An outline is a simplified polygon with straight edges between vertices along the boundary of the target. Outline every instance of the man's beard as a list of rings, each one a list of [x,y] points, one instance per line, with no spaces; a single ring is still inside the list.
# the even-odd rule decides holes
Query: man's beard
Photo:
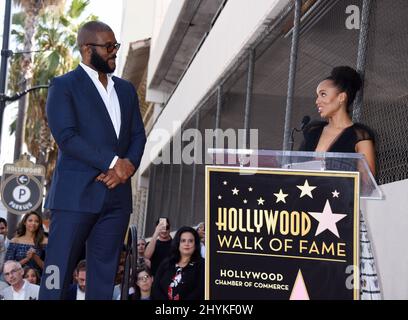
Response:
[[[92,48],[91,61],[90,61],[92,66],[99,72],[107,74],[112,73],[115,71],[115,67],[111,68],[108,63],[108,61],[106,61],[98,54],[94,48]]]

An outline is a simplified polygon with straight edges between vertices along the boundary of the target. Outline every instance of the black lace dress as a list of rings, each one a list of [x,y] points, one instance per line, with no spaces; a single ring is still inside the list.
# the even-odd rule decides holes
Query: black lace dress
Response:
[[[367,227],[362,213],[360,210],[360,278],[361,282],[360,291],[361,300],[374,300],[381,299],[381,294],[372,247],[367,231]],[[359,123],[356,123],[344,129],[331,143],[327,151],[330,152],[355,153],[356,144],[361,141],[368,140],[375,142],[373,133],[369,127]],[[304,139],[300,147],[299,151],[315,151],[318,144],[324,128],[329,123],[321,121],[314,121],[304,128]],[[342,163],[339,161],[333,161],[327,165],[331,168],[329,169],[346,170],[347,163]]]
[[[330,152],[355,153],[355,147],[358,142],[365,140],[372,140],[374,143],[374,135],[372,131],[366,126],[362,124],[358,123],[354,123],[354,124],[344,129],[334,140],[331,144],[327,151]],[[300,148],[301,151],[315,151],[324,128],[328,123],[321,121],[314,121],[307,126],[304,130],[304,140]]]

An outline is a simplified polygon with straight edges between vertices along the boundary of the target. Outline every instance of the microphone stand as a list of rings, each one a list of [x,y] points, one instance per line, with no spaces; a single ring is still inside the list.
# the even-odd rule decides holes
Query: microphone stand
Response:
[[[290,151],[290,155],[289,159],[290,163],[288,163],[288,168],[289,168],[292,162],[292,154],[294,146],[294,135],[295,131],[298,132],[303,132],[304,129],[306,125],[310,122],[310,117],[308,116],[304,116],[306,117],[303,117],[300,129],[297,129],[295,126],[291,131],[291,133],[289,141]]]
[[[298,130],[295,126],[291,131],[290,139],[289,143],[290,147],[290,152],[289,161],[287,165],[288,170],[289,169],[291,168],[292,160],[292,154],[294,146],[294,133],[295,131],[298,132],[303,130]]]
[[[291,132],[290,141],[289,140],[290,147],[290,151],[293,151],[294,145],[294,132],[297,131],[295,132],[299,132],[302,130],[298,130],[298,129],[294,127]]]

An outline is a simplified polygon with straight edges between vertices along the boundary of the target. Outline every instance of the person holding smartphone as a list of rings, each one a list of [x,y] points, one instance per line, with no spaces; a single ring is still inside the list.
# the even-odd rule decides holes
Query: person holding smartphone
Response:
[[[151,263],[151,269],[152,275],[156,275],[155,274],[161,262],[169,256],[171,246],[172,238],[170,235],[170,222],[168,218],[161,217],[156,222],[156,228],[149,243],[147,245],[144,254],[145,258],[149,259]]]

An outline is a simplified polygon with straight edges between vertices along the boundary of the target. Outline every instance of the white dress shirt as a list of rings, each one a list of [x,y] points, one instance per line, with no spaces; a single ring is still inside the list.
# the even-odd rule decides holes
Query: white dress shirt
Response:
[[[81,291],[78,285],[77,286],[76,300],[85,300],[85,292]]]
[[[119,138],[121,123],[121,113],[119,100],[115,89],[111,74],[107,74],[108,83],[106,89],[100,81],[98,72],[81,62],[80,65],[88,75],[94,84],[100,95],[103,101],[108,112],[114,128],[116,133],[117,138]],[[111,163],[109,168],[113,168],[119,156],[115,156]]]
[[[13,287],[11,287],[13,295],[13,300],[25,300],[25,294],[27,286],[27,280],[22,280],[24,281],[24,285],[22,287],[18,292],[16,291],[15,291]]]

